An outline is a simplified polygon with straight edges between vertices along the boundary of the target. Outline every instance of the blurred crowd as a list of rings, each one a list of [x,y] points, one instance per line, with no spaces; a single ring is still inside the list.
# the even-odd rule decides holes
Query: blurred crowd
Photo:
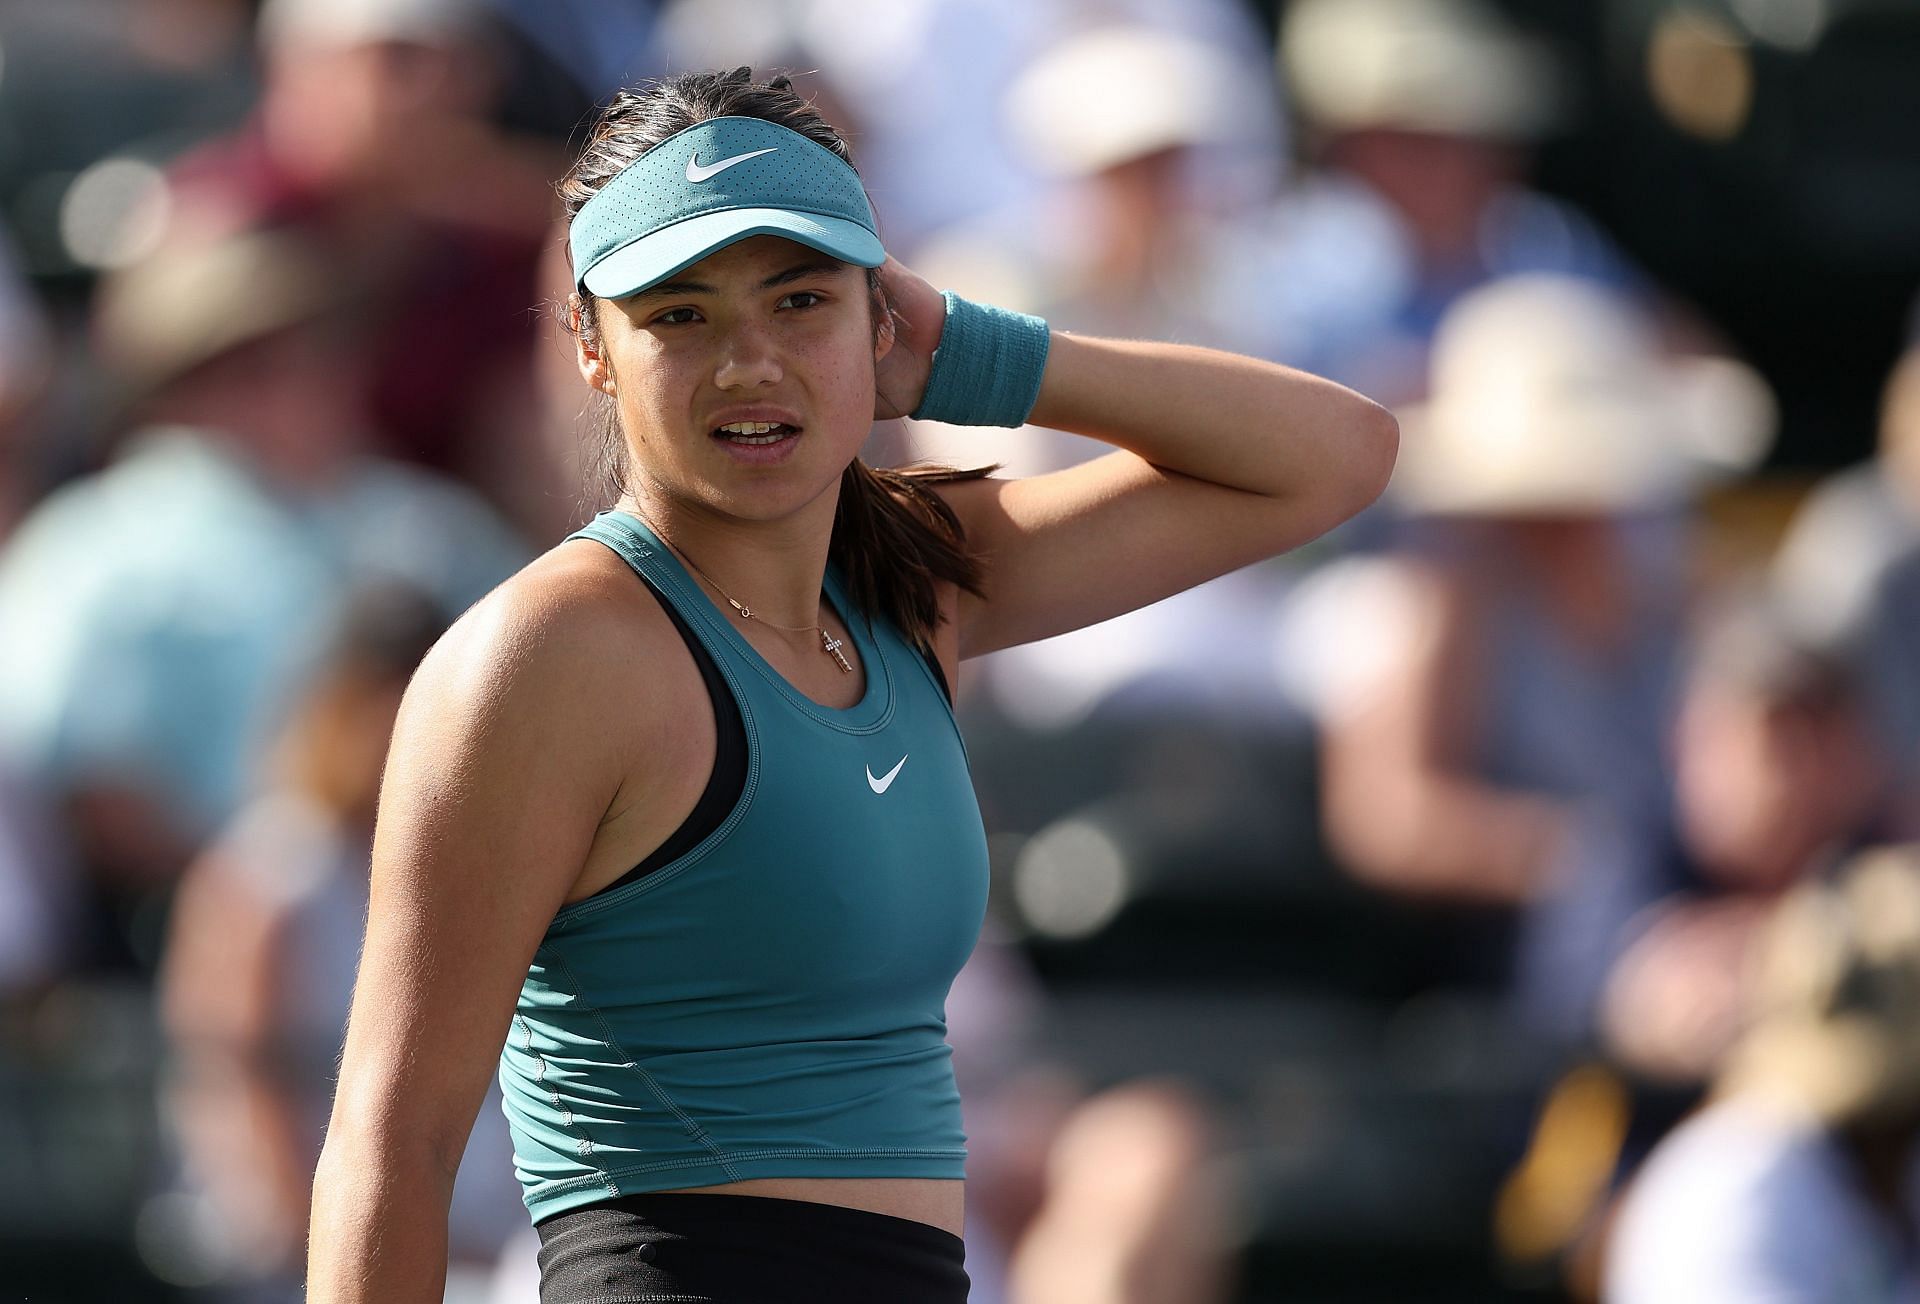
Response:
[[[1237,1300],[1890,1301],[1920,1297],[1920,340],[1887,376],[1874,455],[1809,487],[1768,469],[1779,405],[1718,324],[1645,269],[1592,218],[1535,185],[1535,151],[1582,112],[1554,45],[1485,0],[623,0],[0,0],[0,903],[0,1280],[36,1299],[297,1300],[309,1196],[367,907],[368,852],[387,733],[418,657],[466,606],[602,506],[570,346],[552,311],[570,285],[553,188],[594,104],[631,79],[694,66],[788,68],[853,143],[891,251],[937,284],[1081,331],[1215,344],[1331,376],[1395,408],[1404,452],[1387,497],[1329,539],[1103,626],[971,663],[960,694],[995,865],[990,927],[948,1010],[971,1139],[968,1264],[982,1304],[1224,1304]],[[531,1304],[535,1256],[496,1099],[477,1121],[453,1207],[449,1300]],[[1046,473],[1102,451],[1073,434],[878,424],[868,454]]]

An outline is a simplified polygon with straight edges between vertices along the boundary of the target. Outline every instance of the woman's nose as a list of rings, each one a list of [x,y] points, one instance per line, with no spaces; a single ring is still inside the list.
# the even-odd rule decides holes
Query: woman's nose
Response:
[[[768,332],[755,325],[742,325],[728,333],[724,340],[714,379],[716,386],[723,389],[744,389],[770,384],[782,379],[783,370],[777,350]]]

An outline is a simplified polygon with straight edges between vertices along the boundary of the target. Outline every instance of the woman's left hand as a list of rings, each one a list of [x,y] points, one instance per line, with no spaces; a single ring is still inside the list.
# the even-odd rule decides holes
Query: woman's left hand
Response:
[[[918,408],[925,392],[933,352],[938,345],[944,325],[945,303],[940,292],[891,256],[880,270],[881,285],[893,307],[893,344],[876,365],[876,420],[903,417]]]

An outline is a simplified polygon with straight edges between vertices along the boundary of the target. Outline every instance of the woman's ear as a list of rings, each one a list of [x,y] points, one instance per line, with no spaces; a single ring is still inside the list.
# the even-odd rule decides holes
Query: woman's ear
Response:
[[[598,333],[585,329],[584,308],[578,294],[570,295],[567,311],[569,328],[576,342],[576,360],[582,377],[591,388],[609,394],[615,393],[612,372],[597,346]]]
[[[576,339],[576,360],[582,377],[591,388],[612,395],[615,391],[613,377],[603,358],[587,341]]]

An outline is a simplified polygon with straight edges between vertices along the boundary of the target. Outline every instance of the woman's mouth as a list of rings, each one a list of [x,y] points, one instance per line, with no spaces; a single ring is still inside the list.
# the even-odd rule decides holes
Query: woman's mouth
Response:
[[[782,423],[748,421],[731,423],[718,427],[714,435],[728,442],[746,446],[765,446],[777,443],[790,436],[798,433],[798,428]]]
[[[711,434],[738,465],[767,467],[783,463],[797,446],[803,428],[791,424],[763,421],[738,421],[719,426]]]

